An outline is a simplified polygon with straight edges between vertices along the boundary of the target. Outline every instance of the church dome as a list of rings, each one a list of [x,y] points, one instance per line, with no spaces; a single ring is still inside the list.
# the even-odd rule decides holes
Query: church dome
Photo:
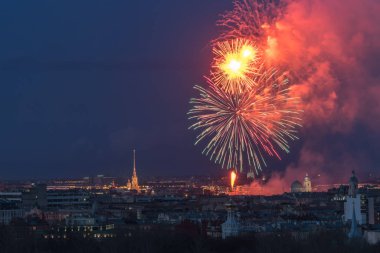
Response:
[[[295,180],[291,185],[291,192],[303,192],[303,185],[297,180]]]

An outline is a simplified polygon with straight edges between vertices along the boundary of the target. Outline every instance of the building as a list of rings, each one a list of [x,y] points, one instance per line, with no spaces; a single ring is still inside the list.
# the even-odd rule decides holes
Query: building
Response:
[[[235,216],[234,210],[235,206],[232,202],[233,201],[228,201],[230,202],[226,203],[227,215],[227,220],[221,225],[222,229],[222,238],[225,239],[229,237],[235,237],[239,235],[240,229],[240,225],[236,217]]]
[[[20,191],[11,191],[9,192],[0,192],[0,199],[6,200],[15,203],[21,203],[22,201],[22,192]]]
[[[135,150],[133,150],[133,172],[131,180],[131,190],[135,190],[134,191],[140,192],[140,188],[138,183],[138,179],[136,169],[136,165]]]
[[[128,179],[127,184],[127,189],[131,189],[131,183],[130,179]]]
[[[356,218],[352,218],[351,221],[351,225],[350,230],[348,234],[348,237],[351,238],[360,238],[361,236],[361,232],[360,232],[358,227],[357,224],[357,220]],[[352,210],[353,214],[352,212],[352,217],[356,217],[355,212],[355,208],[353,208]],[[353,204],[354,206],[354,202],[352,202]]]
[[[47,189],[47,185],[45,184],[36,184],[38,185],[33,185],[33,187],[22,192],[22,204],[25,210],[29,210],[35,207],[43,208],[47,207],[47,193],[46,195]]]
[[[349,184],[348,195],[344,204],[344,215],[343,219],[346,223],[350,222],[353,218],[354,217],[356,218],[356,222],[361,225],[366,223],[366,214],[362,212],[362,195],[358,193],[358,180],[356,176],[354,171],[352,171],[352,175],[349,181]]]
[[[291,191],[292,193],[307,192],[312,192],[312,188],[311,181],[307,173],[304,179],[303,184],[300,181],[296,180],[291,184]]]
[[[303,192],[304,190],[302,185],[300,181],[296,180],[291,184],[291,192],[294,193]]]
[[[303,185],[304,189],[304,192],[310,192],[312,191],[312,187],[310,177],[309,179],[307,172],[306,175],[304,179]]]
[[[73,214],[65,218],[66,225],[73,226],[92,226],[96,224],[95,218],[92,216],[88,214]]]
[[[48,191],[47,194],[47,203],[48,207],[53,208],[68,208],[75,207],[73,208],[84,207],[90,207],[91,203],[90,202],[90,196],[88,192],[83,190],[56,190],[52,191]]]
[[[17,207],[16,203],[11,202],[6,200],[0,200],[0,224],[9,224],[13,219],[17,218],[21,218],[25,215],[24,214],[23,210]]]

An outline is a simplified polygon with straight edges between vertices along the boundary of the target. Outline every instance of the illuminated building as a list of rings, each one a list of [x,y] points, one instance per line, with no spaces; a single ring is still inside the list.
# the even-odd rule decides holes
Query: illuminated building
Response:
[[[311,192],[312,190],[311,182],[310,177],[309,179],[307,172],[306,175],[304,179],[303,185],[304,189],[303,188],[304,192]]]
[[[311,180],[310,179],[307,173],[304,179],[303,184],[300,181],[296,180],[291,184],[291,191],[292,193],[307,192],[312,192]]]
[[[135,150],[133,150],[133,172],[131,182],[131,190],[136,190],[134,191],[140,192],[140,188],[138,183],[138,179],[136,171],[136,165]]]

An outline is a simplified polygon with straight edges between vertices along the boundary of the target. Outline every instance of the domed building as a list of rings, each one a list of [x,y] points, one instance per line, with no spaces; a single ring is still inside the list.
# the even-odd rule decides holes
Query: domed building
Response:
[[[297,180],[295,180],[291,185],[291,191],[292,193],[303,192],[304,190],[303,186],[301,182]]]

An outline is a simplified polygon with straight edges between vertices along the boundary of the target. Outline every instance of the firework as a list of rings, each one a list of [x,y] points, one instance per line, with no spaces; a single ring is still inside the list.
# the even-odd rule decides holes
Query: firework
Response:
[[[209,80],[208,88],[194,86],[200,93],[200,98],[193,98],[190,102],[193,106],[189,112],[190,118],[197,121],[189,128],[200,131],[195,144],[203,141],[207,142],[203,151],[212,160],[226,168],[239,168],[241,172],[245,163],[257,173],[262,169],[262,164],[266,165],[264,153],[280,159],[279,150],[289,152],[289,146],[288,141],[296,139],[296,129],[300,123],[298,105],[298,99],[289,96],[288,80],[285,76],[277,73],[275,69],[266,69],[263,65],[258,69],[260,73],[255,74],[253,81],[258,84],[255,88],[244,92],[231,94]]]
[[[259,59],[259,53],[257,48],[252,43],[247,40],[236,39],[231,41],[217,42],[213,48],[213,52],[215,56],[214,59],[211,72],[211,78],[214,83],[229,93],[240,93],[256,84],[253,81],[252,76],[256,71],[256,64]]]
[[[281,10],[280,2],[275,0],[243,0],[234,2],[234,9],[224,14],[218,25],[224,28],[223,33],[217,39],[212,42],[214,56],[210,77],[206,78],[208,83],[208,87],[194,86],[200,94],[200,98],[195,98],[190,101],[193,106],[189,112],[190,119],[197,121],[190,128],[199,131],[195,144],[206,143],[202,152],[224,168],[236,168],[243,172],[243,168],[248,167],[250,172],[258,174],[266,164],[266,157],[276,157],[281,160],[281,153],[289,153],[289,141],[297,139],[296,134],[301,121],[300,116],[301,111],[298,98],[293,97],[284,66],[280,66],[281,71],[272,66],[276,57],[275,52],[278,48],[276,38],[269,35]]]
[[[222,19],[218,21],[217,25],[223,28],[223,32],[215,42],[219,41],[232,40],[238,38],[243,38],[257,41],[258,43],[266,35],[266,31],[276,20],[281,14],[283,7],[283,1],[271,0],[244,0],[242,1],[234,1],[234,6],[233,10],[229,11],[222,15]]]
[[[235,182],[237,175],[235,171],[233,169],[230,174],[230,181],[231,191],[233,191],[235,183]]]

